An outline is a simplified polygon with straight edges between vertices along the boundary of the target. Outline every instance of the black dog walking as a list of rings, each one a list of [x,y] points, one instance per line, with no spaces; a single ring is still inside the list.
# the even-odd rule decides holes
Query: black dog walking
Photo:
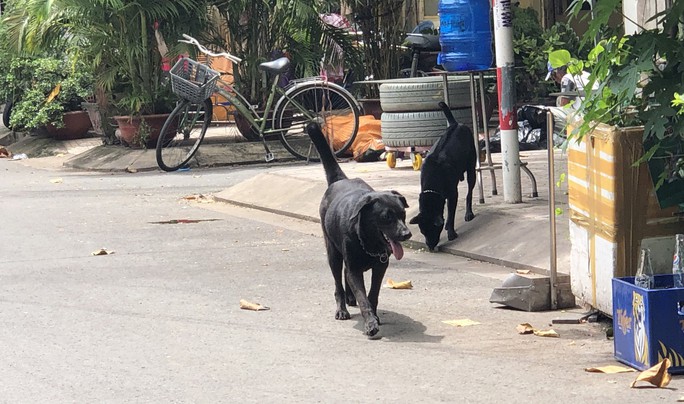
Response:
[[[467,175],[468,191],[466,201],[465,221],[471,221],[475,216],[472,210],[472,193],[476,180],[476,166],[478,155],[475,148],[472,130],[466,126],[456,122],[449,108],[444,102],[439,102],[441,107],[449,123],[447,130],[433,146],[428,153],[421,170],[421,193],[419,197],[419,214],[410,220],[411,224],[418,224],[421,232],[425,237],[426,244],[430,251],[434,250],[439,242],[441,232],[443,227],[447,230],[448,240],[455,240],[458,236],[455,230],[454,220],[458,197],[458,183],[464,180],[464,174]],[[444,216],[444,210],[445,200],[447,204],[447,219],[445,225]]]
[[[378,333],[380,322],[377,315],[378,297],[381,286],[389,261],[390,253],[400,260],[403,256],[403,249],[400,242],[411,238],[411,233],[405,222],[406,217],[405,210],[408,206],[405,198],[396,191],[377,192],[361,179],[348,179],[342,170],[330,149],[318,124],[310,123],[306,129],[319,154],[326,173],[328,187],[322,199],[319,210],[329,265],[335,281],[335,296],[337,307],[335,318],[339,320],[345,320],[351,317],[345,305],[354,306],[358,304],[365,323],[365,332],[370,338]],[[372,268],[371,286],[367,297],[363,273]],[[343,264],[345,285],[343,286]]]

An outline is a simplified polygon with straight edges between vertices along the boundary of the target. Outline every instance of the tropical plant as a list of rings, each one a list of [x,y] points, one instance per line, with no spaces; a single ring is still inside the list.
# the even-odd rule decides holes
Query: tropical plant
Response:
[[[614,10],[620,10],[620,0],[603,0],[595,5],[594,16],[583,39],[585,44],[592,44],[596,37],[599,41],[593,46],[586,60],[577,59],[559,60],[555,63],[569,65],[569,72],[576,72],[587,68],[591,73],[585,89],[596,88],[584,98],[580,109],[583,119],[571,135],[580,139],[600,123],[621,126],[643,125],[645,153],[640,162],[648,161],[657,188],[666,187],[679,195],[678,203],[684,203],[684,177],[680,168],[684,159],[684,121],[677,95],[684,93],[684,32],[682,22],[684,18],[684,0],[676,0],[670,8],[654,16],[653,20],[659,28],[649,29],[642,28],[638,33],[622,36],[611,31],[608,20]],[[579,13],[582,1],[577,0],[571,8],[575,16]],[[557,56],[563,53],[555,53],[551,56]]]
[[[547,70],[548,53],[552,50],[561,48],[566,49],[580,57],[584,55],[580,45],[580,38],[567,23],[557,22],[547,30],[543,30],[539,22],[538,13],[532,8],[524,8],[517,6],[512,8],[513,12],[513,46],[516,59],[514,64],[522,68],[516,71],[515,79],[516,83],[516,99],[521,103],[536,103],[541,98],[545,97],[555,87],[553,82],[544,80]]]
[[[24,57],[13,59],[9,70],[3,79],[5,87],[16,93],[21,93],[13,107],[10,122],[12,128],[24,130],[33,130],[52,124],[56,127],[63,127],[62,117],[65,112],[81,110],[81,102],[93,94],[93,78],[91,72],[82,61],[69,60],[68,58],[50,58]]]
[[[359,53],[354,47],[353,37],[349,36],[344,29],[326,24],[319,16],[330,10],[332,6],[340,3],[335,1],[279,0],[213,0],[212,4],[213,26],[212,36],[205,39],[241,58],[243,62],[233,68],[234,86],[255,105],[262,104],[265,100],[267,81],[264,75],[258,68],[259,64],[285,54],[291,59],[293,68],[289,78],[296,77],[307,77],[319,74],[321,60],[333,61],[339,57],[339,49],[344,56],[346,67],[355,68],[360,65]]]
[[[162,70],[162,55],[156,39],[157,31],[167,38],[179,38],[181,33],[196,34],[207,27],[207,1],[184,0],[168,1],[139,0],[134,2],[122,0],[8,0],[9,10],[3,20],[7,27],[10,42],[18,53],[46,53],[67,46],[80,51],[81,58],[92,65],[101,94],[121,94],[113,102],[123,113],[134,115],[159,112],[171,108],[171,98],[166,75]]]

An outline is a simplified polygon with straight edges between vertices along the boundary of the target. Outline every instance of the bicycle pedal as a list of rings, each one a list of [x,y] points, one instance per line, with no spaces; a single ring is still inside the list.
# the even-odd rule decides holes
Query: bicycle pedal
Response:
[[[265,157],[265,161],[267,162],[271,162],[271,161],[275,160],[274,154],[269,152],[270,153],[266,153]]]

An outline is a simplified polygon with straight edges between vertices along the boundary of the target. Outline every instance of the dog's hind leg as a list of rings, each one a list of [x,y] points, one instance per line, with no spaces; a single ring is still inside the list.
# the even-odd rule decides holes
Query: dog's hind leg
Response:
[[[379,297],[379,293],[381,288],[384,276],[387,268],[386,264],[382,264],[379,266],[373,267],[372,271],[371,282],[371,286],[368,294],[368,298],[373,314],[374,314],[379,325],[381,324],[377,311]]]
[[[466,210],[464,220],[468,221],[472,220],[475,216],[472,209],[472,202],[473,190],[475,186],[476,182],[476,171],[473,163],[471,168],[467,172],[467,176],[468,192],[466,198]]]
[[[357,305],[356,298],[345,277],[345,288],[346,302],[348,306],[356,307]]]
[[[373,311],[373,309],[366,294],[366,292],[362,270],[351,270],[348,265],[345,273],[346,279],[354,294],[365,323],[365,334],[371,337],[378,333],[379,329],[379,325],[378,320]]]
[[[346,320],[352,318],[346,307],[345,298],[345,292],[342,279],[343,273],[343,255],[333,248],[328,248],[328,259],[335,283],[335,297],[337,308],[335,315],[335,319],[340,320]]]
[[[455,213],[457,205],[458,197],[458,184],[457,182],[451,195],[447,196],[447,217],[445,225],[445,229],[447,232],[448,240],[454,240],[459,236],[455,230]]]

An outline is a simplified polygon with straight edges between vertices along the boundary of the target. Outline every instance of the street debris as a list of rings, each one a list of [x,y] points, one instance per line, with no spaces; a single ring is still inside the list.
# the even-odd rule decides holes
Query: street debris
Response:
[[[12,160],[21,160],[28,159],[28,158],[27,154],[23,153],[19,153],[21,154],[16,154],[12,156]]]
[[[10,158],[12,157],[12,153],[4,147],[0,147],[0,158]]]
[[[101,248],[101,249],[94,251],[91,253],[93,256],[110,255],[115,253],[115,251],[108,250],[105,248]]]
[[[611,374],[622,373],[635,372],[636,370],[632,368],[622,366],[612,365],[600,367],[595,367],[585,368],[585,372],[600,373]]]
[[[183,197],[182,199],[190,201],[195,201],[201,203],[215,203],[215,199],[210,194],[209,196],[202,194],[194,194]]]
[[[556,331],[552,329],[546,330],[539,330],[535,328],[529,323],[523,323],[516,326],[516,330],[517,330],[519,334],[533,334],[537,336],[544,337],[559,338],[560,336]]]
[[[248,300],[241,299],[240,302],[240,308],[244,310],[259,311],[271,310],[269,309],[271,308],[262,305],[259,303],[255,303],[247,301]]]
[[[388,278],[387,284],[389,288],[394,289],[412,289],[412,284],[410,280],[406,281],[399,282],[395,282],[391,279]]]
[[[63,183],[63,179],[61,178],[54,178],[50,179],[50,182],[54,184],[58,184]]]
[[[482,324],[476,321],[468,319],[459,319],[455,320],[446,320],[442,321],[443,323],[457,327],[463,327],[475,325],[477,325]]]
[[[671,380],[671,375],[668,370],[672,363],[669,358],[666,358],[654,366],[640,373],[636,379],[630,384],[630,388],[634,388],[638,381],[642,381],[647,382],[657,387],[662,388],[667,386]]]
[[[135,168],[130,166],[127,166],[125,170],[126,172],[131,173],[136,173],[139,171]]]
[[[519,274],[530,274],[531,272],[531,270],[527,269],[520,269],[516,270],[516,273]]]
[[[148,222],[151,224],[192,224],[202,222],[203,222],[217,221],[221,219],[172,219],[172,220],[153,222]]]

